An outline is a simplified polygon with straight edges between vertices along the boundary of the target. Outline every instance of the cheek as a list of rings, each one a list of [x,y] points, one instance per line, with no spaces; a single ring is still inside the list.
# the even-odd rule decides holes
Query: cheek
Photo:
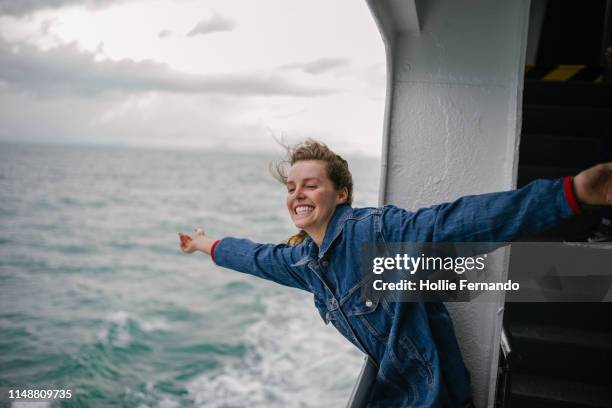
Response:
[[[323,194],[318,197],[317,198],[317,203],[319,207],[326,210],[326,212],[329,212],[334,210],[336,205],[335,199],[335,195],[331,194]]]

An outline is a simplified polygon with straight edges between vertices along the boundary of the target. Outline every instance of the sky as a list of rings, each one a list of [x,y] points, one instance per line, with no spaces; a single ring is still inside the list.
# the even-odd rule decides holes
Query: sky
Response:
[[[364,0],[0,0],[0,140],[52,143],[94,143],[153,147],[235,149],[264,151],[278,149],[275,138],[291,143],[310,137],[320,140],[343,152],[379,156],[382,140],[386,74],[384,48],[379,32]]]

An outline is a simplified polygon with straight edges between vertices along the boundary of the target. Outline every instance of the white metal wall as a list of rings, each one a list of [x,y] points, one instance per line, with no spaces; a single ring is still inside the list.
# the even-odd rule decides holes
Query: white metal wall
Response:
[[[410,210],[455,199],[464,195],[511,189],[515,187],[520,133],[522,85],[529,15],[529,0],[367,0],[387,48],[388,78],[380,204],[391,203]],[[497,297],[485,302],[449,304],[464,357],[471,372],[476,405],[480,407],[492,406],[498,357],[500,331],[503,314],[503,298]],[[504,264],[507,253],[496,261]]]

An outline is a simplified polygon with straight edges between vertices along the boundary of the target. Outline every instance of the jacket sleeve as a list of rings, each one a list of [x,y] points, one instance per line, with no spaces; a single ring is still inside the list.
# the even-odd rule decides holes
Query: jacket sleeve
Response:
[[[283,285],[305,290],[311,292],[310,285],[299,272],[298,268],[291,266],[302,258],[302,245],[291,246],[287,245],[259,244],[246,239],[241,239],[230,237],[226,237],[217,242],[214,249],[214,262],[220,266],[256,276],[265,279],[270,280]]]
[[[389,242],[510,242],[522,236],[533,234],[548,228],[579,211],[575,206],[575,199],[568,185],[568,178],[555,180],[537,180],[520,189],[510,191],[468,196],[463,197],[453,202],[441,204],[411,212],[392,206],[383,207],[383,237]]]

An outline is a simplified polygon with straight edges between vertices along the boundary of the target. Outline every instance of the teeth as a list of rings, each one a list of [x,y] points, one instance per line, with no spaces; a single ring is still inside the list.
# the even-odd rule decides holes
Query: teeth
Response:
[[[296,214],[304,214],[313,211],[313,207],[307,206],[300,206],[296,208]]]

